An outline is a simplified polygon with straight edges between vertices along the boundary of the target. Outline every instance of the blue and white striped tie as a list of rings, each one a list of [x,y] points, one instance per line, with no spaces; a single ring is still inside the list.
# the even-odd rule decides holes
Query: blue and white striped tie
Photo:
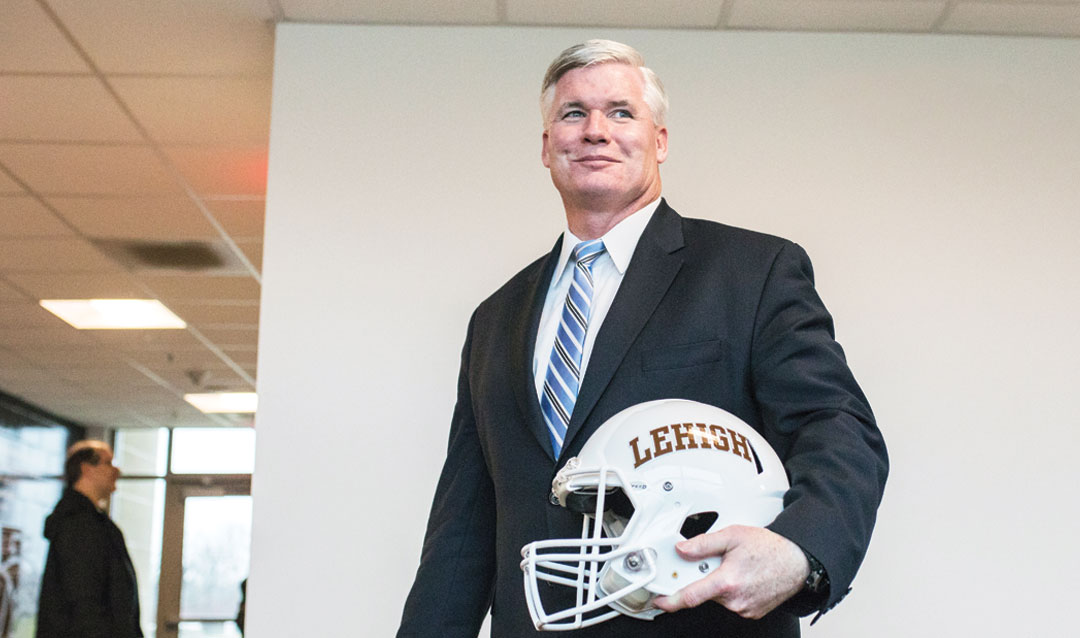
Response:
[[[574,249],[572,255],[575,266],[572,283],[568,292],[550,358],[540,402],[550,436],[555,457],[559,456],[577,397],[581,378],[580,370],[590,314],[593,292],[592,263],[606,250],[601,239],[580,242]]]

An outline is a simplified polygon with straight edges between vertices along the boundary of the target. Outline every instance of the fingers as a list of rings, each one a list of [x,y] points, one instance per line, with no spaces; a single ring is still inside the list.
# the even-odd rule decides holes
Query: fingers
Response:
[[[712,556],[722,556],[730,550],[738,533],[737,526],[731,526],[712,533],[702,534],[676,544],[676,550],[681,557],[687,560],[696,560]]]
[[[704,578],[685,587],[670,596],[659,596],[653,602],[657,607],[667,612],[672,612],[681,609],[695,607],[709,600],[714,600],[724,605],[724,596],[730,591],[730,586],[718,571]]]
[[[731,585],[721,562],[721,567],[706,577],[687,586],[670,596],[657,597],[654,602],[659,608],[669,612],[685,608],[696,607],[709,599],[724,604],[724,596],[730,594]],[[700,535],[676,544],[676,552],[686,560],[699,560],[716,556],[722,557],[738,544],[737,540],[741,532],[741,526],[730,526],[714,532]]]
[[[710,599],[745,618],[760,618],[799,590],[806,574],[806,560],[801,551],[790,541],[768,530],[743,526],[732,526],[676,544],[676,548],[681,557],[687,560],[698,560],[712,556],[723,557],[720,566],[706,577],[687,586],[670,596],[656,598],[653,603],[665,612],[697,606]]]

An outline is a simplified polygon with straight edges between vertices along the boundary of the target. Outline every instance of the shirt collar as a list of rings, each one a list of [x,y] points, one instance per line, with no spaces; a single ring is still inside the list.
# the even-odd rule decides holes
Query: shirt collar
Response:
[[[624,275],[640,237],[660,202],[660,198],[657,199],[620,221],[602,237],[606,250],[620,275]],[[570,259],[574,247],[583,240],[579,239],[567,228],[563,234],[563,240],[555,280],[565,268]]]

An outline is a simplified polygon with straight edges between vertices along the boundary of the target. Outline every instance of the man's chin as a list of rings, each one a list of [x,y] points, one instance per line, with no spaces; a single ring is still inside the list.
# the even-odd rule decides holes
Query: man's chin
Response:
[[[567,188],[568,193],[574,201],[585,203],[600,203],[624,197],[626,192],[625,186],[610,179],[592,179],[587,181],[580,181]]]

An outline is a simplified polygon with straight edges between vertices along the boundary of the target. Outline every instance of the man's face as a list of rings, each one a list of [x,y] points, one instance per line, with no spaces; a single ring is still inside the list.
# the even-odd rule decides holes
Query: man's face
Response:
[[[97,449],[100,461],[96,464],[84,463],[81,469],[82,475],[89,478],[97,493],[103,498],[114,492],[116,488],[116,483],[121,471],[113,465],[113,451],[107,447],[102,447]]]
[[[553,104],[543,136],[542,162],[550,171],[553,182],[568,205],[589,209],[623,206],[638,202],[644,204],[660,195],[659,165],[667,158],[667,130],[654,124],[651,112],[643,98],[644,81],[639,70],[626,64],[605,63],[572,70],[563,75],[556,84]]]

